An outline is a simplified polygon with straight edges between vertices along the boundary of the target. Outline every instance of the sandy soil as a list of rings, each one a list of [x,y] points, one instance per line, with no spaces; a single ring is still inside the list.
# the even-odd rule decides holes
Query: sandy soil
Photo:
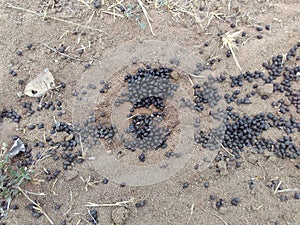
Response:
[[[32,157],[49,149],[47,143],[44,148],[32,147],[36,141],[42,141],[48,135],[55,118],[68,123],[73,124],[88,116],[88,109],[107,113],[104,118],[98,118],[105,124],[111,123],[115,111],[125,118],[128,113],[114,107],[114,101],[126,86],[122,78],[145,64],[174,66],[174,79],[183,87],[181,94],[192,99],[192,87],[186,74],[192,74],[197,62],[206,63],[212,58],[219,59],[206,74],[238,75],[240,71],[232,57],[226,57],[227,48],[223,48],[218,33],[246,31],[247,37],[239,37],[241,43],[235,53],[239,63],[244,71],[264,70],[262,64],[278,54],[283,54],[300,41],[300,4],[298,0],[273,1],[255,0],[211,1],[207,3],[200,1],[159,1],[162,5],[155,8],[155,1],[143,1],[151,19],[154,36],[142,11],[138,9],[124,13],[113,7],[118,5],[113,1],[104,1],[101,7],[96,9],[91,1],[60,0],[20,1],[0,1],[0,110],[12,108],[23,117],[19,125],[6,119],[0,122],[0,143],[6,142],[10,147],[13,143],[11,135],[17,135],[32,148]],[[96,209],[98,213],[98,224],[144,224],[179,224],[229,224],[233,225],[258,224],[300,224],[300,201],[293,197],[300,188],[300,173],[296,166],[300,159],[280,159],[272,153],[252,154],[250,150],[243,154],[240,167],[232,166],[218,172],[216,163],[203,163],[203,157],[215,157],[200,146],[191,149],[182,147],[189,144],[187,127],[175,128],[179,124],[194,118],[194,114],[189,114],[170,103],[174,108],[175,115],[167,120],[174,128],[174,133],[170,138],[167,149],[147,152],[145,165],[136,159],[140,153],[122,150],[122,157],[117,157],[121,145],[117,136],[111,144],[104,142],[99,147],[88,150],[84,163],[76,163],[67,170],[62,169],[62,159],[55,161],[51,157],[38,161],[33,168],[35,178],[40,180],[40,184],[28,183],[21,188],[34,193],[45,193],[44,197],[29,194],[30,199],[37,200],[54,224],[88,224],[89,210]],[[32,102],[35,109],[39,103],[27,96],[18,97],[28,82],[48,67],[57,83],[64,82],[67,86],[47,94],[45,101],[60,100],[66,113],[57,118],[57,111],[45,110],[27,116],[21,102]],[[0,220],[6,224],[21,225],[50,224],[45,215],[35,219],[27,206],[31,203],[20,193],[11,203],[20,209],[9,211],[9,216]],[[271,107],[271,102],[281,98],[280,93],[275,93],[265,102],[257,96],[252,98],[253,104],[239,106],[232,104],[239,113],[252,115],[262,112],[273,112],[279,115],[278,110]],[[207,118],[208,111],[199,114],[202,129],[208,129],[213,122]],[[283,189],[288,191],[275,194],[271,187],[272,180],[282,181]],[[57,168],[62,171],[56,179],[47,182],[44,168],[53,173]],[[45,122],[44,128],[30,131],[26,128],[29,123]],[[165,153],[173,149],[183,152],[182,157],[165,158]],[[229,80],[217,86],[222,94],[230,91]],[[112,87],[104,94],[98,93],[103,79]],[[84,96],[81,91],[91,82],[98,87]],[[247,83],[240,88],[242,94],[250,93],[252,85]],[[276,138],[283,135],[283,131],[271,130],[267,135]],[[256,26],[271,25],[271,30],[256,31]],[[113,205],[94,207],[87,207],[88,202]],[[123,1],[124,6],[129,9],[129,5],[138,6],[136,1]],[[231,205],[231,199],[238,197],[242,200],[237,206]],[[299,147],[300,137],[297,131],[292,135]],[[225,201],[224,206],[217,208],[216,203],[220,198]],[[180,61],[178,67],[169,63],[174,58]],[[206,78],[192,78],[193,83],[203,82]],[[299,122],[300,117],[292,110],[287,116],[293,115]],[[62,55],[57,52],[62,45],[67,48]],[[144,207],[135,207],[142,201],[146,201]],[[106,176],[109,180],[108,185],[101,182]],[[289,65],[299,65],[299,61],[293,60]],[[10,70],[17,71],[17,76],[11,76]],[[256,39],[257,34],[263,34],[263,39]],[[281,201],[280,196],[287,196],[287,201]],[[210,195],[216,195],[216,200],[211,200]],[[187,188],[183,188],[185,181],[189,184]],[[253,184],[253,189],[249,189],[249,182]],[[237,24],[235,28],[230,27],[231,23]],[[20,79],[24,80],[24,84],[18,84]],[[32,44],[32,49],[27,48],[27,44]],[[209,181],[209,188],[203,185]],[[80,92],[75,98],[74,91]],[[23,55],[15,54],[21,50]],[[78,96],[84,100],[78,102]],[[130,171],[133,167],[139,171]],[[113,204],[124,201],[128,203]],[[125,186],[120,185],[123,179]]]

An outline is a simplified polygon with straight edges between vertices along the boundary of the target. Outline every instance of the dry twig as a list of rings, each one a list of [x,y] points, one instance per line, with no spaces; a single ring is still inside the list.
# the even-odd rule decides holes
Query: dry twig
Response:
[[[134,199],[134,198],[129,199],[131,200],[124,201],[113,203],[95,204],[97,203],[87,202],[88,203],[84,206],[89,207],[107,207],[122,206],[120,207],[125,206],[130,203],[133,203]]]

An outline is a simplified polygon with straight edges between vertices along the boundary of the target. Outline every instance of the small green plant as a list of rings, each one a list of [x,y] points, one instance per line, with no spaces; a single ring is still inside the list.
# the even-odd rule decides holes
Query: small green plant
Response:
[[[135,16],[135,20],[138,25],[143,29],[146,29],[146,23],[142,21],[141,20],[141,15],[142,9],[140,9],[140,6],[136,6],[138,7],[132,5],[128,5],[125,10],[124,14],[126,19],[134,18]]]
[[[27,167],[22,167],[18,168],[14,166],[11,160],[6,153],[8,144],[4,143],[3,143],[1,148],[0,161],[0,194],[3,200],[4,198],[7,203],[7,206],[5,210],[1,209],[1,217],[5,216],[7,212],[9,209],[10,204],[12,200],[19,192],[21,185],[23,185],[27,182],[31,180],[31,170],[27,169]]]
[[[129,5],[125,10],[125,12],[124,13],[126,18],[128,19],[133,17],[133,12],[135,7],[131,5]]]

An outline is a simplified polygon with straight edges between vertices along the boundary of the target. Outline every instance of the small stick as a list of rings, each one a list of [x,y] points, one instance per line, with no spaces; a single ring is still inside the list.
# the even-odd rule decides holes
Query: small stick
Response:
[[[142,9],[143,12],[146,18],[148,24],[150,28],[152,35],[155,35],[153,31],[151,23],[149,17],[148,13],[143,5],[144,4],[140,1],[142,0],[137,0],[137,1]]]
[[[89,207],[106,207],[121,206],[125,206],[129,203],[132,203],[134,199],[135,198],[131,198],[130,200],[118,202],[114,203],[98,204],[90,202],[86,202],[88,203],[84,206]]]

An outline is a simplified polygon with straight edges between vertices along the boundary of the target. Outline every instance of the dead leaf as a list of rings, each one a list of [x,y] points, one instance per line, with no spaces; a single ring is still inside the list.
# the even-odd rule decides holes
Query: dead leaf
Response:
[[[46,92],[54,87],[55,87],[54,78],[48,68],[46,68],[43,72],[36,76],[36,78],[35,78],[26,85],[24,92],[27,96],[34,97],[39,97],[43,96]]]

